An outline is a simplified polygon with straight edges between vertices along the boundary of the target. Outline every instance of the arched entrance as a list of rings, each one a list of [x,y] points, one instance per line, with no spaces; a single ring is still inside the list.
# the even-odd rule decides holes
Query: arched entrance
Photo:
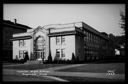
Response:
[[[45,53],[45,48],[46,48],[45,44],[45,40],[43,36],[38,36],[35,40],[34,47],[35,45],[35,54],[36,60],[40,60],[44,61]]]

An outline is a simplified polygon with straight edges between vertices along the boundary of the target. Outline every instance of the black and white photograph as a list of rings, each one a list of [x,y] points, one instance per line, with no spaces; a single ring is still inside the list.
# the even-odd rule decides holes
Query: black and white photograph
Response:
[[[86,82],[93,83],[97,82],[106,83],[115,83],[113,82],[124,83],[125,81],[125,44],[126,46],[125,39],[126,30],[125,25],[125,16],[126,18],[125,11],[125,4],[21,4],[23,3],[17,4],[12,3],[8,4],[4,3],[3,6],[3,22],[2,20],[3,28],[2,40],[3,44],[2,49],[3,50],[2,61],[2,81],[5,82]]]

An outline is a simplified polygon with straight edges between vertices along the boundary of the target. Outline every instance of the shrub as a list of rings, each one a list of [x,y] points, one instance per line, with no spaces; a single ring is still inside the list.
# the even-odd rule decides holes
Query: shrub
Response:
[[[76,61],[76,59],[74,53],[72,53],[72,63],[75,63]]]
[[[52,57],[50,52],[49,54],[47,62],[49,63],[52,62]]]
[[[26,60],[22,59],[21,58],[20,63],[24,63],[25,61]]]
[[[26,52],[25,55],[24,61],[27,62],[25,61],[29,60],[28,52]]]

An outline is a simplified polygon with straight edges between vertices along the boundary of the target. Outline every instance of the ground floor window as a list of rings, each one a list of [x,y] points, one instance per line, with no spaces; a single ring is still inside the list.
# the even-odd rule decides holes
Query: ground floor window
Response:
[[[56,53],[55,60],[59,60],[60,56],[60,49],[56,49]]]
[[[22,50],[20,50],[19,53],[19,59],[23,57],[23,53],[24,54]]]
[[[61,57],[65,57],[65,49],[61,49]]]
[[[24,59],[25,55],[26,50],[25,52],[25,50],[20,50],[19,53],[19,59]]]
[[[56,49],[56,54],[55,59],[60,59],[65,57],[65,49],[64,48],[62,49]]]

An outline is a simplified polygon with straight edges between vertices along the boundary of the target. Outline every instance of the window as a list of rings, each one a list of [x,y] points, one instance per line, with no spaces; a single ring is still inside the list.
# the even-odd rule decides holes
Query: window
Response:
[[[65,49],[61,49],[61,57],[65,57]]]
[[[86,34],[88,38],[88,31]]]
[[[19,40],[19,46],[24,46],[25,44],[24,40]]]
[[[60,49],[56,49],[56,54],[54,60],[60,60]]]
[[[60,37],[56,37],[56,44],[60,44],[60,40],[61,42],[60,38],[61,39]]]
[[[23,58],[25,58],[25,54],[26,55],[25,53],[28,51],[24,50],[23,53]]]
[[[96,42],[96,36],[94,36],[94,42]]]
[[[25,51],[21,50],[19,52],[19,58],[23,58],[24,54],[24,52]]]
[[[56,49],[56,56],[59,57],[60,57],[60,49]]]
[[[43,45],[41,44],[37,44],[37,50],[42,50],[43,49]]]
[[[22,59],[25,57],[26,50],[20,50],[19,53],[19,58]]]
[[[41,37],[39,38],[38,39],[36,45],[37,46],[37,50],[42,50],[43,48],[44,43],[45,45],[45,40]]]
[[[84,29],[84,34],[86,34],[86,31]]]
[[[65,42],[65,36],[58,36],[60,37],[56,37],[56,42],[57,46],[59,44],[64,44]]]
[[[66,43],[65,42],[65,36],[62,36],[61,41],[62,44]]]

